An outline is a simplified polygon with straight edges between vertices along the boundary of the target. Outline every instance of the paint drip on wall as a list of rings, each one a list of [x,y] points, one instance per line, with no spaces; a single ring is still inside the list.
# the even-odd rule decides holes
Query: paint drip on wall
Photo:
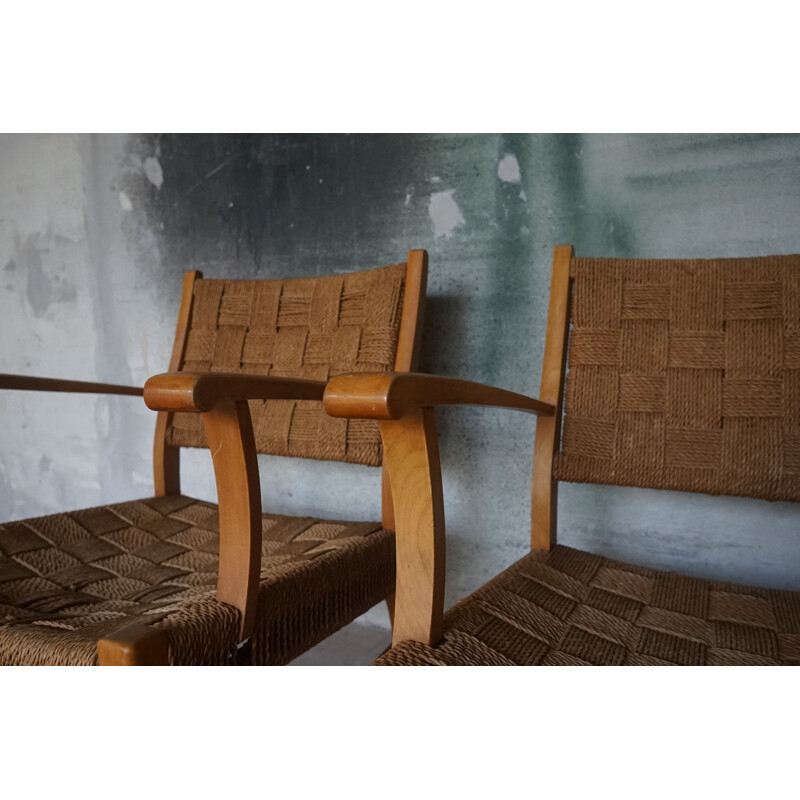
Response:
[[[512,154],[508,154],[499,162],[497,172],[499,179],[505,182],[515,183],[519,183],[521,179],[520,167],[517,158]]]
[[[449,238],[456,227],[465,223],[464,217],[453,196],[455,189],[432,194],[429,203],[429,214],[434,227],[434,232],[437,237]]]

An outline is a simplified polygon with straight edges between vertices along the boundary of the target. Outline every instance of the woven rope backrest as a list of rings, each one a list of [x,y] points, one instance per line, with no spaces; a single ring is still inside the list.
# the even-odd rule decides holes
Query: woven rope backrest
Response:
[[[563,437],[554,465],[554,476],[561,480],[637,486],[756,497],[772,500],[800,500],[800,255],[741,259],[652,261],[572,258],[571,275],[574,280]]]
[[[406,264],[400,264],[352,274],[309,279],[234,281],[196,280],[187,339],[179,370],[244,373],[323,380],[339,374],[354,372],[388,372],[394,370],[403,299]],[[379,429],[374,421],[336,419],[326,415],[321,402],[272,400],[250,402],[257,451],[261,453],[350,462],[380,466],[382,454]],[[199,414],[175,413],[167,430],[167,443],[172,446],[209,447]]]

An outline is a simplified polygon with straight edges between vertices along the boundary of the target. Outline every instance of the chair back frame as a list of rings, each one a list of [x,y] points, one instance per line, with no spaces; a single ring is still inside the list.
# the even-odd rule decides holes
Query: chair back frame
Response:
[[[532,481],[531,549],[550,550],[556,541],[558,479],[794,501],[800,497],[800,256],[766,256],[730,259],[575,259],[572,246],[555,247],[540,398],[557,406],[555,417],[537,420]],[[594,425],[608,426],[599,456],[593,437]],[[615,395],[611,383],[594,378],[596,369],[618,376]],[[604,410],[587,410],[601,392]],[[575,374],[567,378],[567,347]],[[562,414],[565,418],[564,442],[561,436]]]
[[[547,327],[539,399],[554,405],[556,410],[553,416],[537,418],[534,447],[531,504],[531,549],[536,550],[550,550],[557,542],[557,497],[558,483],[553,474],[553,461],[559,448],[570,321],[571,282],[570,275],[570,263],[574,253],[573,246],[557,246],[554,250]]]
[[[402,305],[395,360],[395,371],[404,372],[414,371],[418,366],[424,311],[428,264],[427,253],[423,250],[413,250],[408,253],[406,265]],[[154,487],[156,496],[180,494],[180,448],[167,444],[167,434],[171,421],[171,412],[158,412],[154,438]],[[169,372],[178,371],[184,358],[188,333],[190,329],[195,283],[204,277],[200,271],[193,270],[185,272],[175,337],[169,367]],[[382,523],[385,528],[394,529],[394,513],[387,471],[384,463],[382,485]]]

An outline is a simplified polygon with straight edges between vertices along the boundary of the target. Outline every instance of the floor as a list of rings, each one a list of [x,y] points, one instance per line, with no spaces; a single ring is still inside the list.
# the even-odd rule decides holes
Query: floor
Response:
[[[290,666],[366,666],[376,659],[391,644],[391,633],[388,628],[365,619],[365,617],[360,617],[290,663]]]

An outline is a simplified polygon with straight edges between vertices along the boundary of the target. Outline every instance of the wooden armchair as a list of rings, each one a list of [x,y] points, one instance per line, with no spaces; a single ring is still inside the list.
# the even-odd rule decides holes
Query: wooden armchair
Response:
[[[800,500],[800,255],[742,259],[652,261],[574,258],[571,246],[555,249],[540,401],[434,376],[342,376],[329,382],[324,407],[335,416],[378,418],[397,507],[397,584],[393,646],[376,665],[527,665],[800,664],[800,592],[779,591],[679,575],[616,561],[556,544],[556,493],[559,479],[796,501]],[[539,414],[535,439],[532,491],[532,552],[443,614],[444,520],[433,406],[456,403],[501,406]]]
[[[312,279],[236,281],[204,280],[199,272],[186,273],[170,372],[150,378],[143,389],[15,376],[0,376],[0,388],[144,395],[145,403],[158,411],[154,447],[155,497],[0,525],[0,665],[181,664],[285,664],[394,592],[393,506],[387,480],[383,481],[382,523],[347,522],[262,514],[256,452],[381,466],[382,456],[378,427],[372,422],[334,420],[325,414],[320,401],[328,378],[342,372],[410,370],[416,362],[427,271],[426,252],[410,251],[407,263],[350,274]],[[180,495],[179,447],[211,447],[220,507]]]

